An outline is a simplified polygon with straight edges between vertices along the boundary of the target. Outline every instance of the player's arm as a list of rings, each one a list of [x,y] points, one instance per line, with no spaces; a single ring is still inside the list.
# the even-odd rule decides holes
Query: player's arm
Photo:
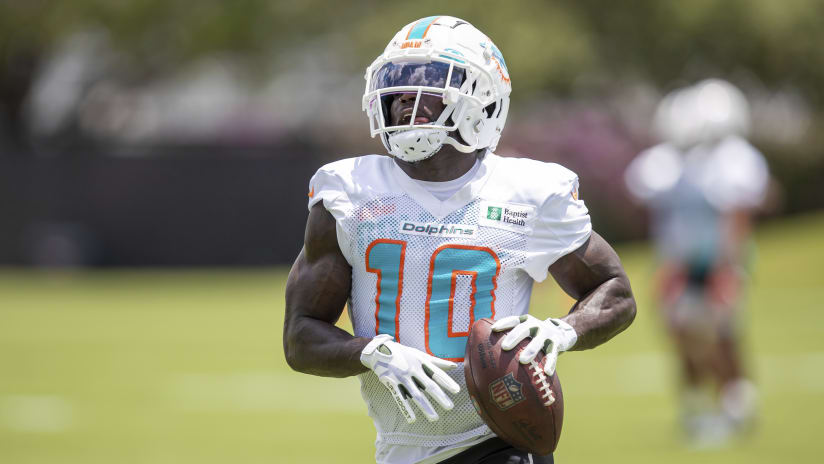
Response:
[[[454,363],[436,358],[416,349],[399,344],[383,333],[371,339],[355,337],[334,325],[340,316],[350,295],[352,270],[338,246],[334,217],[318,202],[311,208],[305,234],[304,247],[290,271],[286,291],[286,312],[284,326],[284,350],[288,364],[295,370],[310,374],[332,377],[345,377],[372,370],[390,391],[407,421],[414,423],[416,416],[410,404],[410,398],[431,422],[439,417],[426,395],[433,398],[446,410],[453,409],[453,403],[444,391],[456,394],[461,387],[443,371],[457,367]]]
[[[629,280],[615,251],[601,236],[594,232],[589,239],[575,251],[562,257],[550,266],[549,270],[551,274],[565,292],[577,300],[569,314],[561,319],[572,327],[577,335],[577,341],[568,349],[575,350],[591,349],[605,342],[627,328],[632,322],[636,313],[636,306]]]
[[[736,267],[744,263],[747,250],[748,241],[752,228],[752,214],[750,210],[742,208],[724,214],[721,219],[722,223],[721,248],[719,254],[719,263],[724,266],[729,266]]]
[[[491,328],[496,331],[510,331],[502,341],[502,348],[509,351],[526,338],[532,339],[521,352],[519,361],[525,364],[531,362],[539,352],[545,352],[544,371],[551,376],[555,370],[558,354],[563,351],[591,349],[605,342],[628,327],[635,317],[636,308],[629,281],[616,253],[597,233],[592,232],[590,238],[576,250],[560,258],[549,267],[549,271],[564,291],[577,300],[569,314],[561,319],[551,318],[543,321],[529,315],[507,317],[495,322]]]
[[[283,338],[285,356],[290,367],[297,371],[320,376],[343,377],[355,375],[368,370],[360,361],[361,352],[371,339],[357,338],[334,325],[342,313],[350,294],[351,282],[351,268],[341,252],[337,242],[335,220],[320,202],[311,208],[304,237],[304,246],[292,267],[286,284],[286,309]]]

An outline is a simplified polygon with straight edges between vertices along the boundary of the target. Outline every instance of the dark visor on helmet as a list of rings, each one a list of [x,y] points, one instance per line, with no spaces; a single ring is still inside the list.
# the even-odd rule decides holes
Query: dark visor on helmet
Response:
[[[373,76],[372,91],[391,87],[414,86],[419,86],[439,88],[446,88],[446,80],[449,73],[450,64],[434,61],[429,63],[411,63],[407,62],[397,63],[387,63],[375,72]],[[455,66],[452,71],[449,86],[459,88],[465,80],[465,69]]]

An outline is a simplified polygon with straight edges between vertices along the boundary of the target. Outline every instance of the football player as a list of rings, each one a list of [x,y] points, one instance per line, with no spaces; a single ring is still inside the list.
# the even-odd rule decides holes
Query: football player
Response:
[[[660,303],[668,329],[675,342],[682,370],[682,421],[688,437],[695,446],[720,445],[733,431],[742,430],[750,423],[755,411],[755,389],[747,378],[740,355],[738,321],[740,288],[743,281],[749,246],[748,238],[752,213],[764,200],[769,178],[767,165],[762,155],[744,139],[749,127],[748,104],[743,94],[730,83],[717,79],[709,79],[671,93],[659,103],[654,122],[655,129],[665,142],[642,152],[628,167],[625,177],[629,190],[650,207],[654,237],[660,259]]]
[[[525,159],[503,158],[494,154],[509,108],[510,78],[504,58],[490,39],[467,22],[453,17],[433,15],[404,26],[367,70],[363,107],[370,121],[371,136],[379,136],[390,156],[370,155],[341,160],[321,167],[309,182],[309,213],[304,246],[292,268],[287,284],[284,347],[288,365],[300,372],[331,377],[359,376],[363,396],[377,430],[376,461],[382,463],[549,463],[553,456],[530,456],[495,437],[472,406],[461,369],[470,325],[479,318],[494,318],[496,331],[508,331],[503,344],[510,349],[523,339],[532,338],[519,359],[528,364],[541,351],[546,352],[544,370],[552,374],[559,352],[594,348],[624,330],[635,317],[635,304],[628,279],[614,250],[592,229],[587,209],[579,197],[577,176],[561,166]],[[533,281],[543,281],[549,273],[577,302],[564,318],[541,320],[527,314]],[[354,336],[334,326],[347,303]]]

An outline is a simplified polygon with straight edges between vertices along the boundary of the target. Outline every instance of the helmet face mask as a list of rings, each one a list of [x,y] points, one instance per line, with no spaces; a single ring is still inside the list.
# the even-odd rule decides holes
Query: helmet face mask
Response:
[[[438,132],[438,146],[443,143],[448,133],[457,130],[457,125],[454,121],[459,115],[455,113],[459,105],[446,105],[445,100],[452,98],[459,92],[467,93],[466,69],[449,62],[437,60],[427,62],[409,61],[388,61],[380,65],[368,79],[367,112],[370,116],[370,130],[372,135],[381,134],[385,144],[391,136],[400,136],[404,132]],[[406,123],[392,122],[392,103],[404,95],[413,95],[414,105]],[[422,156],[420,148],[415,154],[406,155],[410,148],[401,151],[397,144],[388,143],[400,158]],[[433,114],[433,109],[421,103],[425,100],[431,101],[437,99],[443,106],[437,115]],[[427,121],[418,121],[424,117]]]
[[[506,66],[500,53],[486,36],[466,22],[455,18],[443,16],[426,18],[409,24],[399,31],[384,51],[366,70],[366,87],[362,103],[369,119],[371,137],[379,135],[389,153],[406,161],[419,161],[432,156],[445,144],[451,145],[461,152],[470,153],[482,148],[495,149],[505,122],[511,88]],[[405,95],[415,101],[410,113],[407,107],[402,121],[392,117],[392,103]],[[434,114],[441,108],[431,108],[433,99],[439,99],[443,107],[439,114]],[[422,100],[428,100],[431,105],[421,104]]]

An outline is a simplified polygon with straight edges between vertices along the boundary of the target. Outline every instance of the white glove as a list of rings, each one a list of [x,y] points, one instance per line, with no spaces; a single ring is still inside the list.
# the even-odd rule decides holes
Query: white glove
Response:
[[[512,329],[502,340],[501,348],[509,351],[527,337],[533,338],[521,352],[519,359],[520,363],[525,364],[532,362],[539,351],[545,352],[544,372],[550,376],[554,374],[559,353],[568,350],[573,347],[577,340],[577,334],[571,326],[562,320],[549,318],[545,322],[530,315],[504,317],[492,325],[492,330],[498,332]]]
[[[450,410],[455,406],[443,390],[444,388],[454,395],[460,391],[460,386],[443,371],[457,367],[455,363],[434,357],[419,350],[394,342],[391,335],[382,334],[375,337],[361,352],[360,361],[368,368],[372,370],[389,390],[409,424],[416,420],[416,416],[408,401],[410,397],[429,421],[436,421],[439,416],[423,391],[429,394],[446,410]]]

